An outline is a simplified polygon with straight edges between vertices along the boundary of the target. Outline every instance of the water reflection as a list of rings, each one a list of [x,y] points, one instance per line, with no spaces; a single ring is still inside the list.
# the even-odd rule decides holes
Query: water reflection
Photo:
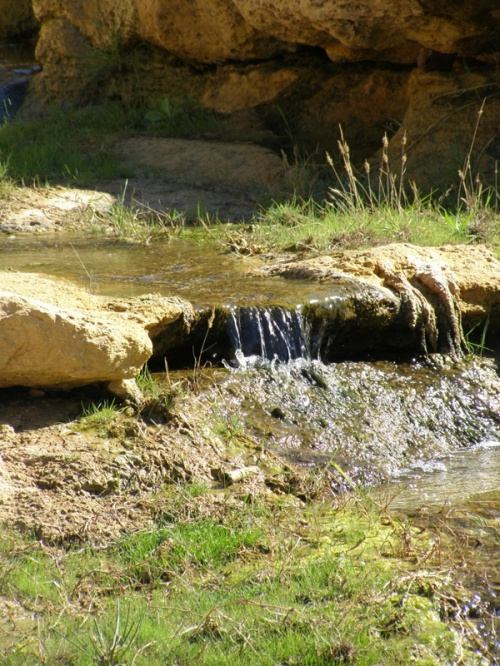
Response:
[[[19,43],[0,44],[0,124],[6,119],[13,118],[23,103],[26,94],[30,76],[41,68],[36,64],[34,54],[36,42],[30,40]]]
[[[230,253],[222,254],[220,249],[204,241],[203,236],[191,231],[189,238],[172,238],[142,243],[76,234],[10,237],[0,237],[0,270],[9,270],[41,273],[52,276],[64,277],[95,293],[108,296],[127,297],[156,292],[164,295],[184,297],[198,306],[265,303],[294,305],[315,298],[323,298],[339,293],[340,288],[303,281],[293,281],[282,278],[250,277],[249,270],[255,265],[251,258],[243,260]]]

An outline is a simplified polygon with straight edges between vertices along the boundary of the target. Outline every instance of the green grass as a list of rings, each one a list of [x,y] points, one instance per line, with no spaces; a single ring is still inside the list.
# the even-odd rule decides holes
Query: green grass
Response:
[[[327,194],[318,200],[308,196],[300,197],[295,187],[294,194],[265,208],[252,224],[235,226],[204,224],[207,233],[225,247],[244,255],[259,254],[271,250],[310,253],[326,252],[337,249],[365,247],[396,242],[402,242],[425,246],[437,246],[445,244],[489,243],[498,251],[500,244],[500,200],[497,190],[483,186],[478,178],[473,176],[469,153],[461,171],[457,174],[458,186],[439,196],[435,193],[423,195],[414,184],[405,180],[405,139],[403,143],[399,170],[390,168],[388,155],[388,139],[384,137],[380,164],[375,168],[367,163],[360,171],[351,163],[349,149],[343,139],[339,142],[341,163],[335,163],[327,154],[327,159],[330,169],[328,174],[322,173],[321,178],[329,183]],[[304,169],[311,170],[311,164],[303,157],[297,157],[292,172],[301,173]]]
[[[8,164],[6,175],[13,180],[42,185],[48,182],[54,184],[63,182],[84,187],[95,180],[122,177],[131,175],[112,154],[110,149],[117,133],[117,128],[129,128],[134,125],[135,113],[133,108],[111,103],[98,107],[88,107],[74,110],[50,109],[43,117],[31,120],[15,120],[4,124],[0,129],[0,162]]]
[[[206,228],[207,234],[224,247],[244,255],[258,255],[272,250],[283,252],[316,253],[353,248],[364,248],[388,243],[401,242],[425,246],[436,246],[447,244],[487,243],[497,250],[500,246],[500,215],[495,211],[484,211],[481,222],[475,216],[471,222],[469,213],[458,211],[454,213],[432,206],[416,206],[401,210],[383,206],[372,210],[368,208],[352,212],[338,210],[328,205],[321,205],[311,201],[298,201],[294,199],[288,202],[272,204],[250,225],[214,225]]]
[[[270,250],[308,252],[321,252],[352,247],[363,247],[392,242],[404,242],[433,246],[448,243],[456,244],[484,242],[500,247],[500,217],[498,213],[498,193],[483,187],[472,171],[469,158],[458,176],[459,184],[445,200],[434,195],[422,196],[413,185],[405,181],[405,144],[402,148],[399,171],[390,169],[387,155],[388,143],[384,138],[381,162],[377,169],[367,164],[359,171],[351,162],[348,146],[340,141],[341,163],[328,159],[329,166],[316,167],[313,159],[296,152],[293,162],[288,167],[293,193],[267,206],[249,225],[225,226],[207,216],[199,221],[224,247],[243,254],[257,254]],[[125,166],[114,157],[114,146],[122,138],[139,134],[195,138],[208,135],[226,139],[225,119],[203,109],[190,100],[163,99],[145,105],[108,102],[98,106],[75,109],[49,109],[39,119],[7,121],[0,129],[0,199],[9,196],[14,183],[45,185],[62,183],[78,186],[95,186],[102,180],[133,177],[133,169]],[[111,213],[93,221],[94,228],[109,229],[122,236],[144,238],[159,229],[164,231],[186,223],[182,212],[164,216],[148,211],[139,211],[125,205],[125,191]],[[315,199],[309,196],[310,182],[322,180],[322,195]]]
[[[114,399],[110,400],[104,400],[99,403],[92,402],[87,405],[82,405],[82,414],[76,423],[78,428],[84,430],[92,430],[102,437],[106,437],[112,429],[116,419],[123,409],[117,405]]]
[[[41,117],[30,119],[16,119],[0,125],[0,181],[6,178],[29,185],[33,183],[40,185],[63,183],[78,186],[85,186],[107,179],[132,177],[133,169],[126,167],[113,155],[113,146],[119,140],[132,134],[145,133],[161,136],[191,138],[207,132],[214,132],[222,136],[224,130],[219,117],[202,109],[189,100],[171,101],[164,99],[158,106],[154,103],[144,106],[109,101],[98,106],[89,106],[73,109],[47,108]]]
[[[0,594],[15,599],[37,615],[37,621],[18,626],[4,619],[0,636],[0,654],[6,666],[46,663],[71,665],[128,664],[276,665],[371,664],[445,664],[468,652],[465,639],[439,617],[446,617],[446,601],[452,593],[449,572],[428,572],[432,560],[419,561],[429,548],[430,535],[390,519],[368,500],[359,498],[338,507],[329,503],[302,506],[286,499],[278,504],[229,502],[218,519],[196,514],[206,512],[205,495],[197,504],[190,489],[172,489],[173,511],[167,524],[163,518],[156,528],[124,535],[118,542],[102,546],[64,547],[32,541],[5,529],[0,532],[0,554],[3,564],[0,579]]]

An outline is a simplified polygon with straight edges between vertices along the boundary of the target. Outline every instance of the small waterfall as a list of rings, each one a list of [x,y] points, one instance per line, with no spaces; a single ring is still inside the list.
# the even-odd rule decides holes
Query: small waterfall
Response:
[[[290,310],[279,306],[265,307],[235,307],[230,312],[227,322],[228,332],[236,357],[240,356],[247,357],[257,356],[270,361],[287,362],[296,358],[308,358],[308,350],[304,333],[304,323],[299,309]]]

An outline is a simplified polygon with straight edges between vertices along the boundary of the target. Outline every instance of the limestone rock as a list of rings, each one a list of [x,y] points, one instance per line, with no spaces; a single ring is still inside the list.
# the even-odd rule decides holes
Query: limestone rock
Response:
[[[135,0],[32,0],[33,10],[38,21],[43,25],[53,20],[64,19],[89,41],[92,46],[97,49],[104,49],[110,52],[115,51],[118,45],[129,41],[137,36],[137,16]]]
[[[438,248],[419,247],[408,244],[393,244],[362,250],[333,252],[329,255],[303,260],[291,260],[273,263],[260,270],[262,274],[311,279],[326,282],[344,281],[353,277],[360,281],[360,291],[363,285],[380,289],[380,299],[387,299],[384,293],[399,297],[399,306],[391,312],[387,308],[386,326],[397,316],[406,329],[414,331],[422,351],[446,351],[458,356],[464,350],[464,334],[477,326],[484,327],[488,321],[488,330],[496,345],[500,329],[500,263],[488,249],[482,246],[445,246]]]
[[[178,299],[150,296],[123,301],[101,298],[87,293],[70,284],[31,274],[1,273],[0,281],[0,387],[20,385],[31,387],[72,387],[98,382],[118,382],[134,378],[152,354],[153,344],[150,334],[158,335],[172,324],[187,321],[191,315],[190,305]]]
[[[483,184],[495,184],[496,157],[488,149],[498,135],[500,115],[500,75],[498,71],[454,72],[427,72],[416,70],[409,77],[407,92],[408,98],[406,110],[399,129],[391,139],[389,147],[390,168],[395,173],[401,173],[401,157],[403,136],[406,141],[405,179],[407,183],[417,182],[420,188],[427,192],[437,188],[446,188],[455,183],[451,196],[454,203],[465,203],[461,198],[467,196],[465,191],[459,188],[458,172],[462,170],[468,189],[475,190],[477,176]],[[470,153],[470,168],[467,168],[467,157]]]
[[[278,3],[273,0],[102,0],[34,0],[33,7],[41,26],[36,55],[43,69],[31,82],[26,109],[42,100],[87,103],[113,96],[129,100],[194,99],[209,108],[228,114],[256,109],[262,122],[281,135],[293,135],[293,143],[321,154],[337,151],[338,127],[342,124],[354,161],[361,164],[377,152],[384,133],[395,134],[390,146],[391,165],[397,173],[403,135],[408,138],[407,182],[415,182],[424,192],[438,188],[445,191],[457,181],[476,127],[477,115],[483,99],[487,99],[472,160],[484,183],[494,185],[495,158],[490,149],[497,138],[500,115],[498,62],[499,52],[500,10],[495,0],[365,0],[355,3],[346,1],[290,0]]]
[[[418,0],[377,0],[354,3],[343,0],[332,2],[318,2],[314,0],[289,0],[285,3],[277,3],[272,0],[233,0],[235,5],[250,25],[279,39],[323,47],[333,60],[387,60],[395,62],[415,62],[420,45],[445,53],[460,52],[467,54],[475,53],[495,41],[495,28],[500,18],[491,0],[467,0],[458,4],[452,1],[432,0],[424,3]]]
[[[199,188],[228,189],[236,189],[257,194],[270,188],[284,185],[284,173],[282,159],[271,150],[255,145],[250,144],[148,137],[136,137],[121,142],[116,151],[118,157],[125,163],[138,164],[148,168],[158,170],[167,181]]]
[[[230,60],[265,59],[284,50],[287,39],[275,40],[268,32],[258,30],[242,16],[234,3],[229,0],[193,0],[187,4],[184,0],[138,0],[137,5],[141,36],[149,41],[182,58],[208,63],[215,63]]]
[[[90,220],[94,215],[109,212],[115,202],[115,198],[107,193],[73,188],[54,187],[38,188],[23,187],[22,190],[14,188],[0,200],[0,232],[11,234],[30,232],[43,232],[66,231],[87,228]]]
[[[182,58],[207,63],[235,60],[264,59],[303,44],[324,49],[333,60],[380,60],[415,63],[421,47],[443,53],[470,55],[491,51],[496,42],[500,15],[495,3],[490,0],[466,0],[458,4],[452,1],[430,0],[424,3],[418,0],[379,0],[354,3],[343,0],[332,2],[318,2],[314,0],[290,0],[278,3],[270,0],[193,0],[188,3],[178,0],[111,0],[86,2],[82,0],[33,0],[35,14],[42,23],[63,16],[97,48],[111,45],[113,38],[119,42],[128,41],[135,34]]]

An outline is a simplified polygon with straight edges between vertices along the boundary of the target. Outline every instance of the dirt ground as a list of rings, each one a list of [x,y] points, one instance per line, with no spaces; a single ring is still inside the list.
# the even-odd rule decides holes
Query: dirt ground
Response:
[[[123,406],[110,421],[102,422],[92,417],[82,417],[83,406],[102,401],[103,395],[97,387],[70,392],[36,395],[24,389],[3,389],[0,393],[0,521],[47,541],[90,541],[102,543],[115,539],[126,531],[147,528],[172,503],[172,489],[187,483],[202,483],[212,486],[214,493],[203,494],[203,508],[211,515],[217,514],[217,505],[228,501],[227,493],[217,492],[226,485],[220,481],[223,471],[258,465],[260,470],[232,487],[232,499],[251,494],[275,494],[283,483],[284,475],[293,477],[297,488],[308,484],[304,473],[290,467],[247,437],[229,450],[223,436],[218,436],[211,427],[213,398],[209,392],[186,393],[170,415],[157,410],[154,400],[145,404],[140,415],[134,408]]]

